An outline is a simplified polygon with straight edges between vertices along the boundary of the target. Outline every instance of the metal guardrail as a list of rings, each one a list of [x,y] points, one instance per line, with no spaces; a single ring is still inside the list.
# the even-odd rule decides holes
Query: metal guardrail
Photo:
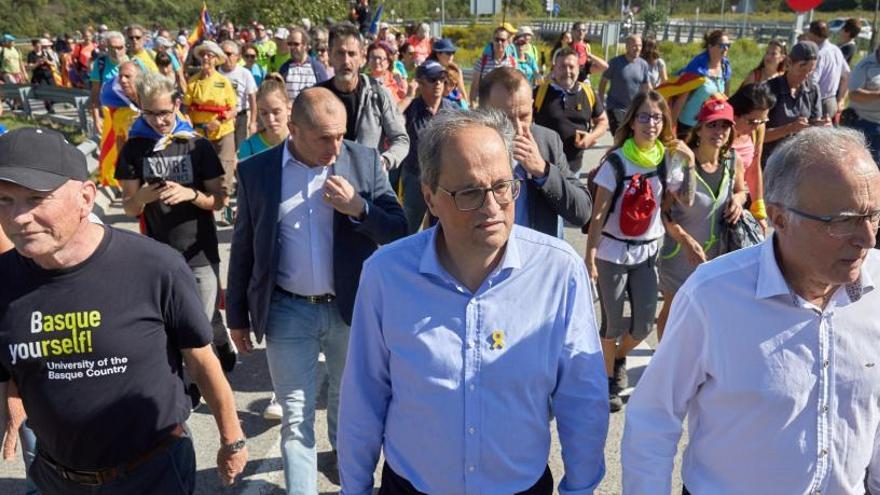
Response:
[[[90,93],[86,90],[45,85],[18,85],[2,84],[0,88],[0,98],[10,100],[16,103],[21,108],[15,113],[28,118],[32,118],[36,116],[46,116],[58,124],[73,126],[78,128],[87,135],[91,135],[93,127],[89,116],[89,105]],[[34,106],[34,101],[47,101],[53,103],[59,103],[71,105],[74,110],[74,115],[53,114],[53,113],[38,114]]]

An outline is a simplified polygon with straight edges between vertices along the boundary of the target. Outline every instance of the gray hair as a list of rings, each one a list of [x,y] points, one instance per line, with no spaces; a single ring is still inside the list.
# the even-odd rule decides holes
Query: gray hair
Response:
[[[854,159],[860,158],[875,169],[874,160],[867,151],[867,146],[864,136],[861,132],[843,127],[836,128],[828,127],[810,127],[785,140],[768,158],[764,173],[766,202],[785,206],[794,207],[798,204],[798,189],[803,177],[808,173],[811,167],[826,164],[842,164],[847,163],[847,168],[855,168],[858,164],[848,165]]]
[[[301,37],[301,41],[307,48],[311,46],[311,38],[307,30],[301,27],[294,27],[290,29],[290,32],[288,37],[288,41],[295,33],[299,33]]]
[[[142,103],[166,95],[171,95],[173,100],[176,89],[174,81],[171,79],[161,74],[153,72],[147,72],[140,75],[136,80],[136,89],[139,101]]]
[[[226,48],[229,48],[234,51],[235,54],[240,54],[240,49],[239,45],[236,41],[230,40],[226,40],[219,44],[221,48],[225,51]]]
[[[454,136],[461,132],[474,127],[486,127],[495,130],[503,141],[508,154],[508,159],[512,168],[514,162],[512,152],[512,145],[515,133],[513,126],[505,114],[495,109],[481,109],[479,110],[444,110],[437,114],[420,134],[420,138],[418,150],[418,158],[421,171],[420,176],[421,183],[430,187],[432,191],[436,191],[439,181],[443,147]]]
[[[119,31],[109,31],[102,34],[104,40],[108,42],[112,39],[115,39],[120,41],[125,42],[125,36]]]

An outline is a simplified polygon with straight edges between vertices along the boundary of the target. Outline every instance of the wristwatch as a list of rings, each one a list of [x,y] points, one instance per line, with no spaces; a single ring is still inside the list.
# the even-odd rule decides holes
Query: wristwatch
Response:
[[[232,443],[223,445],[222,448],[228,452],[232,454],[236,453],[244,449],[246,445],[246,438],[243,437],[237,440]]]

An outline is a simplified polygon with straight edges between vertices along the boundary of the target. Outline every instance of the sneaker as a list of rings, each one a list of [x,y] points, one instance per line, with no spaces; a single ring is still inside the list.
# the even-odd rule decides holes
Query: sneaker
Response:
[[[229,226],[233,225],[234,220],[235,216],[235,210],[230,206],[225,206],[221,211],[219,220],[217,220],[217,224],[221,226]]]
[[[282,409],[280,405],[277,401],[275,395],[273,394],[268,405],[267,405],[262,414],[263,418],[267,420],[282,420]]]
[[[608,377],[609,387],[609,407],[611,414],[620,411],[623,407],[623,401],[619,394],[619,390],[616,390],[616,385],[613,377]]]
[[[613,379],[616,385],[618,394],[628,388],[628,378],[626,364],[626,357],[621,358],[617,358],[614,360],[613,371]]]
[[[232,372],[237,362],[237,354],[230,344],[227,343],[216,346],[216,351],[223,371],[227,373]]]

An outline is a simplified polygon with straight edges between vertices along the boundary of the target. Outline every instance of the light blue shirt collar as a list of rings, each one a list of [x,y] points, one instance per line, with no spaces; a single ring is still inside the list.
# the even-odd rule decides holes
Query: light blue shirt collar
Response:
[[[457,285],[462,285],[441,265],[437,250],[438,235],[442,235],[442,227],[439,222],[435,227],[432,227],[429,239],[426,243],[420,260],[419,269],[420,273],[434,276],[453,283]],[[491,280],[497,276],[507,271],[522,268],[522,261],[515,231],[521,227],[514,225],[505,247],[505,251],[501,261],[495,269],[486,279]]]

